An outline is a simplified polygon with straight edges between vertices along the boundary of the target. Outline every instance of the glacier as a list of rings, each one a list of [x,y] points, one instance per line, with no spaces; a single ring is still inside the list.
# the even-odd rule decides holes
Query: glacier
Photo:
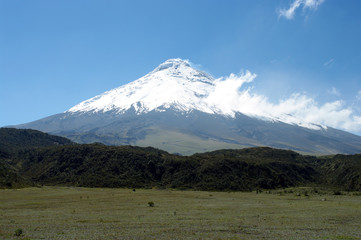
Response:
[[[268,121],[277,121],[299,126],[315,130],[327,130],[327,127],[322,125],[308,122],[298,118],[288,113],[279,113],[275,115],[272,106],[262,109],[255,108],[253,104],[248,103],[253,99],[249,97],[248,89],[244,90],[242,97],[238,96],[237,91],[245,84],[253,81],[256,76],[248,71],[238,76],[232,74],[228,77],[215,79],[209,74],[200,70],[193,68],[188,60],[178,58],[167,60],[154,69],[153,71],[138,79],[125,85],[116,88],[84,101],[69,109],[66,113],[104,112],[113,111],[121,114],[133,108],[137,114],[147,113],[151,111],[163,111],[170,108],[186,114],[187,113],[195,110],[206,113],[222,115],[228,117],[234,118],[237,113],[241,113],[253,117]]]

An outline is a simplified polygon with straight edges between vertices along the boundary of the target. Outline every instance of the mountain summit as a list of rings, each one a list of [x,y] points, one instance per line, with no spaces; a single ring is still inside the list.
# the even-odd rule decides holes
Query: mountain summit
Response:
[[[111,111],[121,114],[130,109],[134,109],[139,114],[154,111],[165,111],[165,109],[172,109],[184,113],[188,113],[194,110],[210,114],[216,114],[234,118],[237,113],[240,113],[271,121],[278,121],[301,126],[307,128],[319,130],[326,127],[303,121],[287,114],[281,114],[275,115],[269,112],[261,112],[254,109],[249,109],[247,99],[237,99],[236,96],[232,96],[242,85],[253,80],[255,76],[248,72],[240,77],[231,75],[226,82],[222,79],[215,79],[207,73],[198,70],[191,67],[189,61],[180,59],[169,59],[160,65],[151,72],[144,76],[128,84],[124,85],[82,102],[67,111],[68,113],[103,112],[103,113]]]
[[[214,85],[214,79],[209,75],[191,67],[188,61],[179,59],[169,59],[160,65],[150,73],[139,79],[123,86],[111,90],[81,103],[68,110],[68,112],[103,112],[114,111],[121,113],[133,107],[137,113],[146,113],[155,110],[160,111],[166,108],[174,108],[182,111],[199,110],[205,112],[212,113],[213,109],[203,101],[203,96],[208,96]]]
[[[239,76],[231,75],[226,79],[215,79],[207,73],[193,68],[189,61],[180,59],[169,59],[144,76],[127,84],[111,90],[80,103],[63,113],[58,114],[30,123],[16,126],[20,128],[31,128],[67,137],[74,141],[82,143],[101,142],[112,145],[127,144],[142,146],[153,146],[167,151],[185,154],[189,154],[225,148],[239,148],[253,146],[266,146],[296,150],[300,152],[316,154],[351,153],[361,153],[361,137],[336,129],[307,122],[288,114],[275,113],[272,109],[258,109],[250,107],[249,100],[246,95],[239,95],[239,89],[245,84],[252,81],[256,76],[248,72]]]

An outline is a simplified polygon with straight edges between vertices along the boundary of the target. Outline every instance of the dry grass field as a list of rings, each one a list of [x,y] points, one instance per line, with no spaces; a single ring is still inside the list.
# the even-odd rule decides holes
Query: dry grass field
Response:
[[[361,239],[361,194],[349,193],[342,195],[338,195],[316,192],[311,189],[301,188],[258,193],[254,192],[214,192],[144,189],[103,189],[51,187],[10,190],[0,190],[0,239],[183,239]],[[21,229],[20,236],[15,236],[16,229]],[[154,202],[154,207],[150,207],[148,202]]]

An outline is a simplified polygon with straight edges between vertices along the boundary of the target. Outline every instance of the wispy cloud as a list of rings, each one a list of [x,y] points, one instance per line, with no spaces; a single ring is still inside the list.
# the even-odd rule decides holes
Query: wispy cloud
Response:
[[[359,100],[361,100],[361,90],[359,91],[358,92],[356,98]]]
[[[320,4],[321,5],[324,1],[325,0],[293,0],[289,8],[279,9],[278,12],[278,16],[280,17],[284,17],[287,19],[293,19],[296,11],[299,7],[303,6],[303,10],[309,9],[314,10],[316,10]]]
[[[331,59],[324,63],[323,66],[326,67],[331,67],[335,60],[335,58],[331,58]]]
[[[316,124],[332,127],[349,131],[356,132],[361,130],[361,116],[357,115],[356,110],[351,107],[345,106],[345,102],[342,99],[331,102],[327,102],[323,104],[319,104],[314,98],[310,97],[305,93],[295,93],[288,97],[280,100],[276,103],[270,102],[266,96],[254,93],[255,88],[252,87],[252,83],[257,75],[247,72],[244,74],[238,75],[232,74],[228,77],[216,80],[214,91],[210,94],[206,100],[209,104],[216,106],[225,113],[231,115],[235,111],[250,115],[257,116],[261,118],[278,119],[293,124],[297,124],[306,127],[312,127]],[[339,96],[339,91],[335,88],[331,88],[329,92]],[[358,95],[361,100],[361,90]]]
[[[332,95],[338,96],[342,95],[341,94],[337,88],[333,87],[332,88],[327,90],[328,93]]]

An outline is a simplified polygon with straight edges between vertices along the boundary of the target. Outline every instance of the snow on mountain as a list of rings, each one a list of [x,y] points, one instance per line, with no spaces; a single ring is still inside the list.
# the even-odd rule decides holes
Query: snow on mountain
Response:
[[[299,126],[315,130],[327,129],[327,127],[303,121],[289,114],[280,112],[275,114],[272,106],[263,109],[254,106],[257,104],[249,102],[258,98],[251,98],[247,88],[240,96],[239,89],[245,84],[251,82],[256,76],[248,72],[240,76],[232,74],[227,78],[215,79],[208,74],[192,67],[188,60],[176,59],[169,59],[160,65],[151,72],[135,81],[111,90],[92,98],[82,102],[68,110],[67,113],[95,112],[93,113],[113,111],[121,113],[134,108],[137,114],[146,113],[152,111],[164,111],[171,108],[180,112],[187,113],[193,110],[197,110],[205,113],[222,115],[233,118],[237,112],[249,116],[268,121],[277,121]]]
[[[111,90],[83,102],[64,112],[31,122],[15,126],[19,128],[34,129],[66,137],[78,143],[88,143],[99,142],[109,145],[121,145],[152,146],[169,152],[189,155],[199,152],[204,152],[227,148],[239,148],[255,146],[267,146],[285,149],[290,149],[309,154],[334,154],[338,153],[353,154],[361,152],[361,137],[330,127],[314,124],[304,120],[309,118],[303,114],[309,109],[315,111],[315,106],[310,99],[301,95],[294,95],[276,104],[271,103],[265,96],[255,94],[251,87],[256,75],[248,72],[238,75],[232,74],[226,77],[216,79],[206,73],[193,68],[189,61],[178,59],[171,59],[164,62],[151,72],[135,81]]]
[[[214,80],[210,75],[192,68],[187,61],[179,59],[170,59],[158,66],[155,70],[133,82],[106,92],[102,94],[80,103],[67,111],[72,112],[86,112],[90,111],[97,112],[101,111],[104,112],[114,110],[120,112],[125,111],[132,107],[139,113],[145,113],[162,107],[167,108],[173,107],[181,111],[188,111],[195,109],[209,113],[213,113],[212,109],[204,102],[204,97],[208,96],[214,87]]]

